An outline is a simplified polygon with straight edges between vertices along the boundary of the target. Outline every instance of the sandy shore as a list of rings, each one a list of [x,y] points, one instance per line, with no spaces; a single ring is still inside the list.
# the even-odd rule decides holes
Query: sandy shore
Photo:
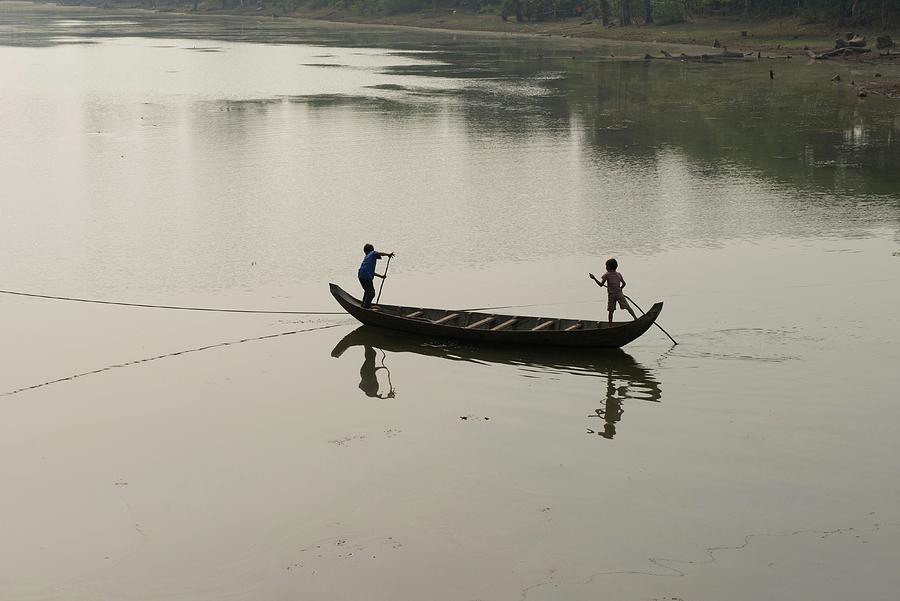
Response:
[[[747,21],[735,18],[704,18],[685,23],[661,26],[636,24],[628,27],[603,27],[599,20],[580,17],[553,21],[516,23],[513,18],[505,22],[496,14],[480,14],[457,9],[439,8],[435,11],[428,10],[396,15],[369,15],[326,7],[303,6],[286,16],[335,22],[380,25],[405,26],[430,29],[479,32],[490,32],[653,43],[681,44],[712,48],[716,39],[723,46],[733,50],[786,55],[805,55],[807,48],[820,51],[832,48],[838,32],[832,25],[821,23],[805,23],[796,18]],[[873,49],[875,38],[883,33],[872,30],[857,32],[869,39]],[[261,14],[254,10],[241,11],[224,11],[229,13],[240,12]],[[900,37],[900,32],[888,32],[896,40]]]

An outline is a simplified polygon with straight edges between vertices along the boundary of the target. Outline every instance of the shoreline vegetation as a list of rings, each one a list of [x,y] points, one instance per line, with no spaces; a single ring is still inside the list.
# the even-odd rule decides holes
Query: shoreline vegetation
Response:
[[[570,38],[686,45],[709,48],[712,54],[726,48],[741,52],[759,52],[784,55],[806,55],[808,51],[825,51],[834,48],[836,38],[852,33],[868,38],[873,52],[876,38],[886,35],[893,41],[900,38],[898,31],[892,30],[885,34],[869,29],[841,32],[823,23],[803,23],[801,19],[791,18],[746,20],[733,17],[703,17],[680,23],[665,25],[634,23],[628,26],[611,25],[603,26],[602,21],[587,17],[566,17],[553,20],[517,22],[513,19],[502,20],[498,15],[451,8],[424,9],[409,13],[386,15],[363,15],[344,9],[303,5],[283,16],[340,22],[402,26],[459,31],[485,32],[566,37]],[[900,52],[895,46],[881,51],[900,57]],[[262,11],[238,9],[218,12],[258,13]]]
[[[139,8],[170,12],[267,16],[275,18],[300,18],[343,23],[400,26],[445,30],[521,34],[653,43],[680,44],[744,52],[778,53],[787,56],[818,54],[845,47],[851,39],[865,40],[864,48],[870,52],[846,53],[847,57],[884,58],[895,60],[894,55],[900,56],[900,0],[439,0],[60,0],[57,4],[66,6],[81,5],[105,8]]]

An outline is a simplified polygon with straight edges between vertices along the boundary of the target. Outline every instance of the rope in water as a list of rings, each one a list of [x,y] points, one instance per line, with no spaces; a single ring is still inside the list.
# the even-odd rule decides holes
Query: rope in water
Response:
[[[0,290],[0,294],[43,299],[118,306],[175,310],[229,313],[288,315],[346,315],[346,312],[322,311],[290,311],[268,310],[235,309],[202,307],[167,305],[116,301],[49,295],[17,291]],[[461,309],[465,311],[478,311],[502,309],[520,308],[596,302],[595,300],[571,301],[556,303],[542,303]]]
[[[337,323],[290,331],[264,335],[255,337],[217,343],[157,355],[106,366],[88,371],[82,372],[0,393],[0,397],[10,396],[48,386],[65,382],[69,382],[79,378],[98,374],[116,369],[125,368],[160,360],[225,347],[252,342],[261,341],[299,334],[344,326],[345,324]]]
[[[290,311],[235,309],[165,305],[113,301],[60,296],[48,295],[15,291],[0,290],[0,294],[46,299],[86,303],[133,307],[193,311],[232,313],[257,314],[307,315],[345,315],[345,312],[323,311]]]

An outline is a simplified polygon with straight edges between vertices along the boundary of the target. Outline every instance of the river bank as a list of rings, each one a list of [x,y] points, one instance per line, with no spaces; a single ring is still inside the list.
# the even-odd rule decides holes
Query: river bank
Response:
[[[551,21],[529,22],[503,21],[497,14],[486,14],[457,9],[441,8],[394,15],[362,14],[354,11],[304,5],[286,15],[250,9],[242,9],[214,12],[225,14],[265,14],[274,18],[295,18],[329,22],[473,33],[555,37],[569,39],[572,43],[594,41],[615,41],[660,45],[678,45],[668,48],[673,56],[667,55],[662,47],[657,58],[678,58],[682,52],[696,58],[703,54],[715,55],[725,50],[756,54],[764,59],[794,59],[811,60],[809,54],[826,52],[834,48],[836,38],[848,35],[825,23],[806,23],[798,18],[751,20],[724,17],[695,19],[689,22],[662,26],[637,24],[628,27],[604,26],[598,21],[585,18],[569,18]],[[864,63],[877,66],[877,70],[857,81],[852,79],[843,83],[854,87],[860,97],[865,97],[869,92],[900,99],[900,53],[896,49],[878,50],[874,47],[876,38],[885,33],[872,30],[855,32],[868,39],[871,52],[831,58],[830,63]],[[895,40],[900,39],[898,32],[887,32]]]
[[[274,9],[257,10],[249,7],[225,10],[192,10],[187,6],[174,6],[148,10],[137,5],[116,7],[64,6],[8,0],[0,0],[3,10],[21,6],[35,14],[52,14],[60,11],[75,14],[93,10],[98,15],[126,12],[163,15],[172,14],[184,15],[190,19],[211,16],[251,20],[258,23],[268,21],[281,27],[294,23],[301,26],[303,21],[315,22],[328,29],[382,29],[386,32],[403,30],[486,37],[504,37],[552,41],[553,45],[575,57],[592,53],[599,47],[615,43],[620,47],[608,59],[636,60],[644,58],[687,60],[704,63],[728,63],[749,61],[753,55],[774,65],[786,59],[798,65],[826,67],[822,83],[849,88],[860,98],[872,94],[900,99],[900,54],[897,50],[883,51],[871,48],[880,32],[857,31],[869,41],[871,52],[826,60],[811,60],[809,52],[823,53],[833,47],[835,36],[840,35],[824,25],[803,23],[796,19],[767,20],[705,19],[670,26],[638,25],[627,27],[603,27],[600,23],[582,19],[566,19],[542,22],[504,22],[497,15],[442,9],[394,15],[363,14],[350,10],[338,10],[328,7],[314,8],[306,4],[286,14]],[[127,25],[119,34],[130,35]],[[729,57],[720,58],[722,51],[732,53]],[[44,35],[53,38],[53,32],[45,29]],[[900,39],[900,35],[891,31],[893,39]],[[780,70],[774,67],[775,79]],[[13,28],[8,34],[18,35]]]
[[[241,9],[213,12],[222,13],[266,14],[275,17],[289,17],[349,23],[398,26],[461,31],[488,32],[651,43],[668,43],[713,48],[717,39],[720,46],[734,50],[784,55],[806,55],[807,49],[819,51],[833,48],[836,36],[846,34],[825,23],[805,23],[799,18],[756,20],[720,17],[695,19],[689,22],[662,26],[637,24],[626,27],[613,26],[604,27],[599,20],[581,17],[549,21],[517,22],[513,19],[504,21],[496,14],[487,14],[457,9],[440,8],[393,15],[379,14],[364,14],[351,10],[304,5],[285,15],[278,12]],[[856,32],[868,38],[873,52],[876,37],[885,33],[873,30]],[[900,36],[897,31],[888,32],[896,41]]]
[[[695,46],[698,53],[708,48],[709,53],[716,53],[720,48],[772,57],[807,56],[809,51],[823,52],[834,48],[836,38],[846,36],[846,32],[829,23],[809,23],[798,17],[788,17],[772,19],[745,19],[730,17],[693,18],[688,22],[665,25],[635,23],[626,27],[612,25],[605,28],[599,20],[586,17],[565,18],[556,20],[516,22],[514,18],[503,21],[498,14],[477,12],[460,8],[441,7],[399,14],[365,13],[352,9],[341,9],[331,6],[315,6],[313,2],[301,5],[288,12],[274,7],[261,8],[248,0],[243,8],[221,9],[203,8],[192,10],[190,6],[157,6],[152,12],[171,12],[192,15],[223,15],[304,19],[333,23],[402,27],[430,30],[570,38],[574,40],[602,40]],[[876,50],[875,43],[878,36],[887,34],[897,43],[900,39],[900,30],[854,29],[855,33],[866,38],[872,52],[849,57],[858,60],[877,59],[879,63],[898,64],[900,49]],[[88,0],[77,5],[109,9],[148,9],[140,2],[113,6]],[[15,0],[0,0],[1,4],[28,4]],[[33,3],[35,7],[52,5]],[[891,56],[878,56],[885,52]]]

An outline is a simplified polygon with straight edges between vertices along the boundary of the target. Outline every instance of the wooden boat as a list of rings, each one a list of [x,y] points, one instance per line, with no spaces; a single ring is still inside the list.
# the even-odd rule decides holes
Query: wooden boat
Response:
[[[479,311],[454,310],[379,304],[369,309],[363,308],[362,303],[332,282],[330,289],[337,302],[351,315],[363,324],[440,338],[451,338],[481,343],[543,345],[573,347],[597,347],[618,348],[630,343],[646,332],[653,324],[662,310],[663,302],[655,303],[646,314],[633,321],[615,322],[611,326],[605,321],[597,321],[497,314]]]

